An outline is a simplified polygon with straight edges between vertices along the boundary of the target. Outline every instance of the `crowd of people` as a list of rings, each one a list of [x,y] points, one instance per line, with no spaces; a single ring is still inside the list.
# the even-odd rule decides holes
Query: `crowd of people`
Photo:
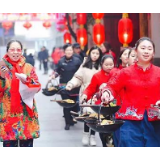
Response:
[[[79,104],[87,103],[94,99],[94,104],[107,104],[116,99],[116,104],[122,107],[114,115],[117,120],[121,119],[125,121],[123,125],[112,134],[100,133],[99,134],[103,147],[107,147],[110,142],[116,147],[129,147],[133,146],[142,147],[160,146],[160,122],[157,116],[150,113],[149,110],[152,105],[160,105],[160,68],[153,65],[152,62],[155,52],[155,46],[152,40],[147,37],[143,37],[138,40],[133,48],[129,47],[123,48],[117,56],[113,51],[110,44],[108,42],[104,42],[101,46],[92,46],[86,53],[83,51],[78,43],[72,44],[66,44],[61,48],[54,48],[51,55],[52,61],[51,67],[53,71],[49,78],[49,81],[58,77],[61,86],[64,86],[66,92],[61,95],[62,99],[70,99],[78,103],[72,107],[68,108],[63,107],[63,113],[65,121],[65,130],[70,130],[70,127],[77,123],[71,115],[71,111],[78,113],[82,112],[90,114],[95,112],[89,107],[85,107],[82,109]],[[20,41],[14,40],[7,43],[6,54],[1,62],[0,60],[0,112],[0,140],[3,141],[3,146],[18,146],[18,139],[20,142],[20,146],[33,146],[33,139],[39,137],[39,129],[38,116],[34,99],[33,107],[31,108],[24,102],[18,90],[20,83],[34,87],[40,87],[34,68],[33,57],[22,54],[23,47]],[[84,121],[84,125],[82,139],[82,144],[85,145],[96,146],[95,136],[96,132],[88,127]],[[39,69],[41,69],[41,65],[43,64],[44,70],[44,74],[48,74],[48,66],[49,56],[47,48],[43,46],[38,54],[38,59],[40,63]],[[26,79],[17,79],[15,72],[26,75]]]

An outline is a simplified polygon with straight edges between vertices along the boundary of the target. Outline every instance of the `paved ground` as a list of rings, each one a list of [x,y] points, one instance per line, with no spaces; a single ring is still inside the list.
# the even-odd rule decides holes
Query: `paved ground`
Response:
[[[64,119],[62,116],[62,109],[64,109],[54,102],[50,102],[50,99],[52,99],[55,97],[48,97],[43,95],[40,90],[40,92],[36,95],[36,99],[39,116],[40,126],[41,135],[39,139],[34,140],[34,146],[37,147],[81,147],[82,145],[81,141],[83,130],[83,123],[78,122],[75,126],[71,127],[69,131],[64,130]],[[38,67],[38,63],[37,61],[36,67],[36,71],[38,75],[40,81],[42,85],[42,88],[44,88],[47,81],[48,76],[47,75],[43,75],[43,71],[39,71],[37,65]],[[96,136],[97,146],[100,147],[102,146],[99,137],[98,133],[96,133]],[[2,147],[2,143],[0,143],[1,148]],[[57,95],[57,99],[60,98]]]

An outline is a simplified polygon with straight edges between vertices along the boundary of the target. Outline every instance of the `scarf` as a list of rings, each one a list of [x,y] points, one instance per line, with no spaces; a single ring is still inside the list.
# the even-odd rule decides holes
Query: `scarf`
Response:
[[[19,80],[15,75],[15,73],[23,73],[22,68],[19,64],[20,61],[21,63],[21,58],[20,60],[15,62],[16,61],[12,61],[7,55],[5,58],[12,66],[11,73],[12,71],[12,79],[10,92],[11,94],[11,109],[10,107],[11,114],[16,114],[23,113],[23,109],[21,103],[21,97],[19,91]],[[34,115],[32,110],[26,105],[26,109],[28,113],[31,116],[29,117],[33,117],[33,115]]]

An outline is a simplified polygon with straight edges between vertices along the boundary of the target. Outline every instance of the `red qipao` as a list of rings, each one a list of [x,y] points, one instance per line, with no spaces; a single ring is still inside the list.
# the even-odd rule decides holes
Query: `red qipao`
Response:
[[[159,99],[160,101],[160,68],[155,66],[151,64],[145,71],[136,64],[126,68],[122,69],[119,74],[118,74],[109,80],[108,85],[107,85],[103,91],[103,92],[107,89],[109,89],[112,93],[115,98],[123,88],[124,92],[123,99],[123,103],[120,110],[116,113],[116,117],[117,119],[138,120],[142,120],[144,115],[145,110],[147,110],[148,118],[149,121],[152,121],[157,120],[157,116],[156,116],[149,114],[148,109],[149,109],[151,104],[155,104]]]
[[[99,87],[100,87],[102,83],[107,83],[108,81],[114,73],[114,71],[117,71],[113,69],[112,70],[108,75],[104,70],[102,70],[100,71],[93,75],[93,76],[89,85],[85,90],[83,93],[84,94],[88,95],[87,96],[87,100],[91,99],[94,94],[99,91]],[[97,104],[101,102],[99,101],[95,103],[97,103]]]

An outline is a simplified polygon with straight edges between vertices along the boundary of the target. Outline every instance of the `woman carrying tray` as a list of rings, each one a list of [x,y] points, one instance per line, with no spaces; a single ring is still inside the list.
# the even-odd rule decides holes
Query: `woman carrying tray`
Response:
[[[80,102],[81,100],[81,95],[86,88],[89,84],[93,75],[99,71],[101,67],[100,68],[100,63],[102,56],[102,52],[100,48],[96,46],[93,46],[89,51],[88,56],[85,61],[80,67],[77,72],[76,72],[71,80],[67,83],[66,90],[71,90],[74,88],[81,86],[79,96],[80,94]],[[86,124],[84,121],[84,131],[82,140],[82,144],[86,146],[87,145],[95,146],[96,144],[95,137],[95,133],[92,129],[90,133],[89,132],[89,128]],[[87,110],[86,111],[86,112],[90,112],[91,111],[90,107],[89,110],[87,107],[83,109]]]
[[[84,91],[82,97],[81,96],[82,101],[87,101],[92,98],[95,93],[99,91],[99,89],[103,88],[104,86],[104,84],[106,84],[110,78],[110,77],[114,75],[114,72],[115,74],[113,67],[114,69],[114,60],[112,56],[110,55],[104,55],[102,58],[101,63],[101,67],[102,67],[101,71],[100,71],[93,76],[90,83],[86,89]],[[108,134],[99,133],[101,134],[99,134],[102,142],[103,147],[107,147],[107,142],[108,141],[109,142],[110,133],[108,137]],[[101,104],[101,101],[99,100],[94,103],[98,104]],[[107,141],[106,140],[107,139],[108,139]]]
[[[123,147],[160,147],[160,122],[157,116],[149,113],[149,109],[151,105],[156,103],[160,98],[160,68],[153,65],[152,62],[155,52],[155,46],[153,42],[150,38],[146,37],[141,37],[135,45],[135,49],[137,53],[138,62],[131,66],[120,71],[118,75],[110,79],[110,80],[106,87],[102,90],[102,94],[101,98],[102,102],[107,103],[113,100],[120,91],[122,89],[124,89],[124,96],[122,106],[120,110],[116,114],[116,119],[122,119],[126,121],[122,127],[121,125],[120,132],[119,142],[118,146]]]

